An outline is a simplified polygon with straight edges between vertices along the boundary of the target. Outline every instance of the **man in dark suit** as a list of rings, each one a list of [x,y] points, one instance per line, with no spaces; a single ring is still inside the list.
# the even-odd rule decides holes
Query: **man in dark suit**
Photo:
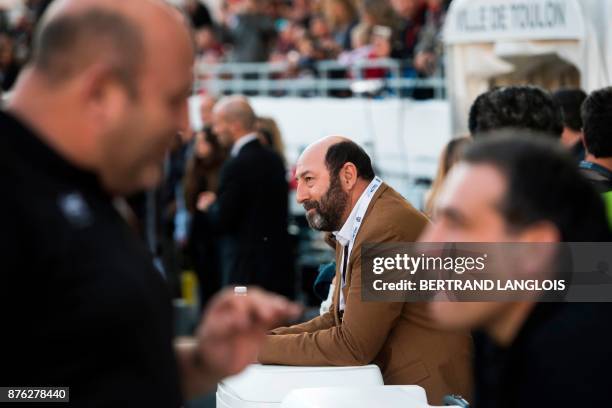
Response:
[[[198,203],[198,209],[207,213],[211,223],[222,238],[222,266],[225,284],[254,284],[291,297],[293,293],[293,273],[287,233],[288,203],[288,186],[284,164],[278,154],[260,144],[255,133],[256,115],[246,99],[242,97],[229,97],[221,100],[215,107],[213,114],[213,127],[221,143],[231,148],[230,157],[221,170],[218,194],[202,193]]]

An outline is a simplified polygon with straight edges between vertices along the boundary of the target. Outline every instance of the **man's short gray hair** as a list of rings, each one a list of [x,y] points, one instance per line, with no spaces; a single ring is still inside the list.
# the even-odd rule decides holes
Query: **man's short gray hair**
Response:
[[[46,76],[50,83],[57,84],[71,78],[97,61],[103,61],[111,66],[118,80],[123,83],[131,94],[136,95],[136,78],[145,57],[143,36],[137,24],[119,13],[102,8],[91,8],[82,11],[54,17],[41,23],[35,35],[32,61],[32,65]]]

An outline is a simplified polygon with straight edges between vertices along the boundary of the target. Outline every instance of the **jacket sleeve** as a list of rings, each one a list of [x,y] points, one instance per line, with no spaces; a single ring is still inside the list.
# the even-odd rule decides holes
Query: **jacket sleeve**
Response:
[[[343,320],[340,325],[317,330],[311,330],[315,326],[306,325],[301,333],[294,330],[281,331],[274,335],[268,335],[260,352],[258,358],[261,363],[268,364],[302,365],[306,366],[323,365],[344,366],[368,364],[372,362],[381,349],[390,331],[399,317],[402,309],[403,303],[361,302],[361,262],[358,255],[351,267],[351,280],[348,292]]]
[[[288,334],[311,333],[316,331],[328,329],[334,326],[335,322],[333,317],[332,312],[328,312],[320,316],[318,316],[307,322],[306,322],[288,327],[280,327],[271,331],[270,331],[269,335],[284,335]],[[332,310],[334,308],[329,308]]]
[[[270,335],[283,335],[288,334],[311,333],[316,331],[328,329],[335,326],[335,319],[333,313],[335,309],[335,297],[336,293],[334,291],[332,303],[328,312],[320,316],[318,316],[306,322],[288,327],[280,327],[269,332]],[[336,267],[336,275],[339,273]],[[329,245],[335,247],[335,246],[336,245]],[[337,287],[333,290],[336,291]],[[335,244],[335,241],[331,242]]]

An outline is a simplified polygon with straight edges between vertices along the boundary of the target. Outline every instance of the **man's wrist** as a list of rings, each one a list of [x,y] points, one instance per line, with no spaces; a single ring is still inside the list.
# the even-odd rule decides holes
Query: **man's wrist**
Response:
[[[180,338],[175,343],[183,373],[184,390],[188,397],[195,397],[203,394],[214,388],[217,378],[206,362],[201,353],[198,346],[198,341],[194,338]]]
[[[197,341],[190,350],[191,356],[190,355],[191,363],[195,370],[199,372],[203,375],[210,375],[210,370],[207,370],[207,366],[198,349]]]

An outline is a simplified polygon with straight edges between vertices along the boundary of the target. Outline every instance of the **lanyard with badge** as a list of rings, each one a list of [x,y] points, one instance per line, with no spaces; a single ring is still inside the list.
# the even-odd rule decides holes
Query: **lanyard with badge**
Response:
[[[353,228],[350,240],[344,248],[342,268],[342,287],[344,287],[346,283],[345,279],[348,260],[350,252],[362,223],[370,202],[373,196],[381,185],[383,180],[378,177],[375,177],[368,187],[368,189],[365,193],[365,198],[361,201],[357,210],[353,224]]]

